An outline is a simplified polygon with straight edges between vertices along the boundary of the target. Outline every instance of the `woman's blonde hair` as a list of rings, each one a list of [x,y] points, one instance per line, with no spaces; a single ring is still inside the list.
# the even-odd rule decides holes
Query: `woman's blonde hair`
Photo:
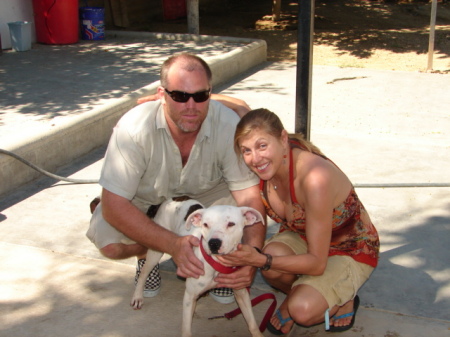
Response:
[[[241,155],[241,151],[239,143],[241,139],[248,136],[253,130],[260,130],[280,140],[284,129],[282,122],[276,114],[267,109],[261,108],[259,109],[252,110],[242,117],[235,130],[234,143],[234,149],[239,158]],[[310,152],[323,156],[322,152],[313,144],[305,139],[302,134],[289,134],[289,139],[295,139],[299,144],[301,148]]]

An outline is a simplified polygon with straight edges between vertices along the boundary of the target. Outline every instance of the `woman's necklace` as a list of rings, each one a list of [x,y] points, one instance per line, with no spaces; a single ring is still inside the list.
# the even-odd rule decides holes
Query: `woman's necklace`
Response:
[[[283,165],[286,165],[286,161],[287,155],[285,155],[287,154],[283,155]],[[272,180],[271,182],[274,189],[275,190],[277,190],[277,186]]]
[[[278,189],[278,185],[277,187],[278,184],[277,185],[273,179],[271,182],[271,183],[273,187],[274,190],[277,190]]]

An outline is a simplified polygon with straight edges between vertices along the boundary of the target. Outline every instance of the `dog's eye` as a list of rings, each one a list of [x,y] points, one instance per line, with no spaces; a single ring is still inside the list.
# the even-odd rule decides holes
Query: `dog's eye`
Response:
[[[209,227],[207,223],[205,223],[202,225],[206,228],[208,228]]]
[[[235,226],[235,223],[233,222],[229,222],[227,226],[227,227],[231,227]]]

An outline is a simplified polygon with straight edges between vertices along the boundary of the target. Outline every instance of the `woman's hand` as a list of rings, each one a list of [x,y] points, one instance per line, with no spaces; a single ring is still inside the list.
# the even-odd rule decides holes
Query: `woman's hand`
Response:
[[[266,256],[260,253],[253,247],[249,245],[244,244],[240,244],[237,246],[237,250],[229,254],[218,256],[217,257],[220,263],[226,266],[247,266],[260,267],[264,265],[266,260]]]
[[[251,109],[246,102],[240,99],[233,97],[225,95],[219,94],[211,94],[211,99],[218,101],[234,111],[241,118],[248,112],[251,110]]]
[[[239,244],[236,251],[227,255],[217,256],[220,263],[226,266],[241,266],[241,268],[230,274],[220,274],[214,279],[218,283],[217,287],[224,287],[238,289],[249,287],[252,283],[258,267],[264,265],[266,258],[263,254],[261,254],[252,246],[243,244]]]

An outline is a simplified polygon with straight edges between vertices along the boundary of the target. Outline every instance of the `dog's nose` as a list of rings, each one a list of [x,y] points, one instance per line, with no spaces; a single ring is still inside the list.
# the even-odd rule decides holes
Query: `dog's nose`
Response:
[[[221,246],[222,242],[222,240],[215,238],[214,239],[210,239],[208,242],[208,245],[210,249],[212,254],[218,254],[218,252]]]

